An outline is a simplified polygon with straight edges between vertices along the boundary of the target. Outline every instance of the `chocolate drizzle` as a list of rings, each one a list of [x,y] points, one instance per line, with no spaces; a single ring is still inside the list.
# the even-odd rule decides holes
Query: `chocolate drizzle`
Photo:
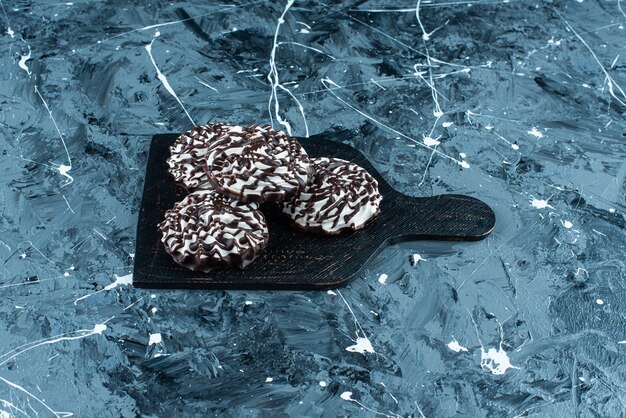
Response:
[[[376,180],[360,166],[341,159],[331,158],[317,158],[311,161],[305,151],[295,139],[266,125],[262,127],[255,125],[245,127],[223,124],[208,124],[193,129],[181,135],[170,148],[171,154],[167,161],[170,172],[176,181],[192,193],[166,212],[164,220],[159,224],[165,249],[177,263],[189,269],[207,272],[216,267],[245,267],[261,254],[267,245],[269,235],[264,216],[259,209],[259,204],[265,202],[278,202],[295,226],[308,231],[333,235],[348,230],[358,230],[379,213],[381,198]]]
[[[363,228],[366,222],[379,213],[382,197],[378,189],[378,183],[366,170],[359,166],[344,160],[333,158],[316,158],[311,160],[314,173],[312,180],[301,193],[289,201],[282,203],[282,211],[289,215],[295,226],[308,231],[329,234],[338,234],[346,230],[357,230]]]
[[[222,196],[212,190],[199,190],[190,194],[165,213],[165,220],[159,224],[162,234],[162,241],[166,250],[178,264],[190,269],[206,272],[216,267],[236,267],[243,268],[252,262],[266,247],[269,235],[264,216],[258,209],[258,205],[253,203],[244,203]]]
[[[231,135],[239,135],[242,131],[242,127],[233,125],[223,124],[207,124],[203,126],[197,126],[179,136],[170,148],[170,156],[167,160],[169,171],[176,182],[189,191],[199,188],[210,188],[210,184],[204,167],[209,145],[215,140],[227,138]]]
[[[262,126],[253,125],[243,128],[242,132],[230,133],[222,138],[217,138],[210,143],[205,166],[209,181],[215,189],[224,194],[244,202],[282,201],[291,197],[305,187],[310,175],[310,166],[307,154],[297,141],[281,131],[277,132],[268,125]]]

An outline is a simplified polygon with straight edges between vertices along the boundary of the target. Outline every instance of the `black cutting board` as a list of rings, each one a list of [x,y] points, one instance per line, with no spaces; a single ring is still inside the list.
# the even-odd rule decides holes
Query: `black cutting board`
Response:
[[[383,197],[380,214],[360,231],[346,233],[336,236],[322,236],[304,233],[290,227],[279,213],[265,210],[270,236],[266,251],[245,269],[217,269],[208,273],[190,271],[174,262],[161,243],[158,225],[166,211],[185,196],[186,192],[175,184],[167,171],[166,160],[169,154],[169,147],[179,135],[167,134],[153,136],[148,161],[142,202],[138,221],[133,286],[145,288],[262,289],[327,289],[345,285],[359,276],[367,262],[386,246],[396,243],[413,240],[440,240],[471,241],[483,239],[491,232],[495,224],[495,213],[484,203],[474,198],[462,195],[444,195],[429,197],[409,197],[393,189],[359,151],[347,145],[327,139],[323,135],[299,140],[311,157],[331,156],[351,161],[363,167],[377,179]]]

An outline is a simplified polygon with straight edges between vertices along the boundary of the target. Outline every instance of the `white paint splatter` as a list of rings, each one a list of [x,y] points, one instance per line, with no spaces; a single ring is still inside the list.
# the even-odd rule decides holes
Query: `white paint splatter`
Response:
[[[507,354],[502,347],[502,342],[504,339],[504,331],[500,323],[496,318],[500,331],[500,341],[497,348],[491,348],[486,351],[479,334],[478,327],[470,311],[466,308],[467,311],[475,329],[477,337],[481,347],[481,368],[489,370],[493,374],[500,375],[505,373],[510,368],[520,369],[519,367],[513,366],[510,362],[510,360]]]
[[[427,261],[421,255],[416,253],[412,255],[412,265],[415,266],[421,261]]]
[[[69,341],[78,340],[92,336],[92,335],[101,334],[107,329],[106,322],[107,322],[115,317],[111,317],[103,323],[94,325],[93,329],[81,329],[64,333],[35,341],[24,344],[4,354],[0,355],[0,366],[4,365],[15,358],[24,353],[45,345],[52,345],[64,341]]]
[[[461,346],[457,340],[453,338],[451,342],[447,344],[447,345],[449,349],[458,353],[459,352],[468,352],[468,349],[465,347]]]
[[[373,79],[371,79],[369,80],[383,90],[386,90],[386,88],[376,81]]]
[[[218,93],[220,92],[215,88],[199,78],[195,76],[194,77],[199,83],[212,90]]]
[[[464,159],[467,157],[466,153],[461,152],[460,154],[459,152],[459,156]]]
[[[617,210],[613,208],[609,208],[609,212],[611,213],[615,213],[616,211]]]
[[[65,333],[45,339],[39,340],[25,344],[12,350],[7,353],[0,355],[0,366],[4,365],[18,356],[33,349],[46,345],[51,345],[63,341],[79,340],[85,338],[98,334],[102,334],[107,328],[106,323],[115,317],[111,317],[103,323],[95,325],[93,329],[82,329]],[[45,400],[39,398],[21,386],[6,379],[0,376],[0,381],[32,398],[44,407],[55,417],[69,417],[75,415],[70,412],[53,411],[45,402]],[[7,406],[7,401],[0,400],[4,406]],[[22,412],[19,408],[18,411]],[[28,414],[23,415],[28,416]]]
[[[327,294],[332,295],[336,295],[338,294],[333,291],[334,290],[329,290],[328,289]]]
[[[62,197],[64,200],[68,208],[72,213],[73,214],[75,214],[75,212],[72,207],[71,207],[69,202],[65,196],[63,194]],[[66,174],[66,176],[70,176],[68,175]]]
[[[390,392],[387,392],[390,396],[395,402],[397,405],[398,401],[394,395]],[[384,382],[379,382],[379,384],[385,388],[387,388],[387,387]]]
[[[354,320],[356,328],[356,334],[357,338],[354,345],[347,347],[346,350],[352,352],[358,352],[362,354],[366,352],[375,353],[373,347],[364,330],[353,311],[349,304],[340,291],[336,291],[342,300],[347,307]],[[359,336],[359,331],[364,336],[362,337]]]
[[[194,126],[196,125],[179,98],[176,94],[165,76],[160,70],[157,65],[152,54],[152,47],[154,40],[161,34],[157,31],[155,35],[150,44],[144,46],[149,55],[151,61],[157,73],[158,78],[166,89],[176,100],[183,109],[185,113],[191,122]]]
[[[604,303],[605,302],[601,299],[597,299],[595,302],[599,305],[603,305]]]
[[[9,415],[9,411],[4,411],[0,409],[0,418],[11,418],[15,416],[16,415],[10,414]],[[3,405],[8,407],[12,407],[13,404],[9,404],[9,403],[1,399],[0,398],[0,403],[1,401]],[[25,414],[23,414],[27,416],[29,415]]]
[[[365,405],[356,400],[357,399],[352,398],[353,393],[350,391],[345,391],[340,394],[340,396],[343,400],[356,403],[358,405],[362,408],[366,410],[371,412],[377,416],[380,415],[388,417],[400,418],[400,415],[394,415],[396,414],[388,415],[390,414],[380,412],[368,407]],[[392,397],[393,399],[393,394]]]
[[[378,125],[392,132],[397,135],[410,141],[414,144],[425,148],[445,159],[455,162],[465,168],[469,167],[468,163],[464,161],[460,161],[438,150],[425,145],[425,144],[403,133],[380,121],[349,103],[333,91],[344,88],[329,78],[322,78],[321,82],[326,90],[342,103],[351,109]],[[332,85],[335,88],[331,88]]]
[[[305,130],[305,136],[309,137],[308,123],[307,122],[303,107],[299,101],[290,90],[285,87],[280,83],[276,63],[276,52],[278,45],[278,37],[281,25],[286,22],[284,21],[285,16],[295,1],[296,0],[288,0],[286,5],[281,15],[278,19],[273,40],[273,44],[269,61],[270,71],[267,77],[272,89],[268,104],[268,109],[271,121],[273,125],[273,117],[271,107],[273,101],[274,105],[274,115],[279,123],[284,126],[288,134],[292,135],[291,126],[288,121],[282,118],[279,113],[280,105],[278,100],[277,89],[279,88],[288,94],[297,104],[303,119]]]
[[[56,418],[64,418],[69,417],[75,415],[71,412],[54,411],[44,400],[39,398],[29,391],[23,387],[0,376],[0,381],[32,398],[40,404],[47,410]],[[26,416],[30,416],[29,414],[23,414]],[[9,416],[12,418],[14,415]]]
[[[149,335],[149,339],[148,346],[153,345],[160,344],[162,341],[162,337],[160,333],[150,333]]]
[[[577,277],[582,273],[584,273],[586,277],[589,277],[589,274],[587,270],[583,268],[577,268],[577,271],[575,273],[575,277]]]
[[[238,74],[250,72],[254,72],[258,71],[258,68],[253,68],[255,69],[245,69],[239,70],[235,73]]]
[[[512,368],[519,369],[519,368],[512,365],[506,352],[502,348],[501,343],[498,349],[491,347],[486,352],[482,346],[481,349],[481,368],[486,369],[495,375],[504,375],[508,369]]]
[[[427,32],[421,20],[420,15],[420,8],[421,0],[418,0],[415,9],[415,14],[419,25],[422,32],[422,39],[427,42],[430,38],[430,37],[438,28],[430,32]],[[428,55],[427,57],[430,62],[430,58]]]
[[[563,40],[559,39],[555,41],[553,36],[549,41],[548,39],[548,45],[551,45],[560,46],[562,41]]]
[[[132,272],[131,274],[120,276],[115,275],[116,281],[106,286],[103,290],[106,291],[110,290],[117,287],[121,285],[131,285],[133,277]]]
[[[435,146],[440,145],[440,141],[437,140],[428,136],[426,137],[424,137],[423,141],[425,145],[430,146]]]
[[[273,382],[273,378],[271,377],[267,377],[265,381],[267,383]]]
[[[68,174],[72,167],[67,165],[61,164],[58,168],[59,173],[63,176],[67,178],[67,182],[63,184],[65,185],[64,186],[73,182],[73,178],[72,176]]]
[[[124,276],[119,276],[115,275],[116,280],[112,283],[106,286],[102,289],[93,293],[85,295],[79,298],[74,301],[74,306],[80,301],[88,298],[94,295],[102,292],[111,290],[119,286],[124,285],[131,285],[133,276],[132,273]]]
[[[550,206],[547,200],[545,200],[533,198],[530,202],[533,207],[537,209],[541,209],[550,208],[554,209],[551,205]]]
[[[296,23],[304,26],[309,29],[312,29],[312,27],[306,23],[301,21],[296,21]]]
[[[385,284],[387,279],[388,279],[388,275],[386,274],[381,274],[378,279],[379,283],[384,284]]]
[[[356,344],[353,345],[346,348],[346,351],[353,352],[358,352],[362,354],[369,353],[376,353],[370,341],[367,337],[357,337]]]
[[[324,381],[320,381],[319,384],[319,386],[323,388],[327,386],[327,383]]]
[[[41,94],[36,84],[34,89],[43,103],[53,123],[61,141],[67,156],[69,166],[64,164],[58,165],[57,169],[61,175],[69,179],[60,187],[64,187],[72,183],[73,183],[73,177],[68,174],[72,167],[71,157],[62,134],[52,114],[52,112],[47,103]]]
[[[103,239],[106,241],[108,240],[106,236],[99,231],[94,228],[92,228],[94,232],[98,235]]]
[[[31,72],[28,67],[27,68],[26,62],[31,59],[31,50],[29,45],[28,47],[28,54],[24,55],[21,55],[20,59],[18,63],[18,66],[25,71],[26,71],[30,78]]]
[[[447,128],[453,125],[453,122],[444,122],[443,124],[442,122],[442,127]]]
[[[567,220],[563,222],[562,223],[565,229],[571,229],[573,227],[573,223],[571,221]]]
[[[15,32],[9,27],[8,26],[6,33],[12,38],[14,38],[15,34]]]
[[[245,305],[252,305],[253,303],[252,301],[246,300],[245,303]]]
[[[527,132],[528,134],[536,137],[537,138],[541,138],[544,136],[542,132],[541,132],[535,127],[534,127],[529,131]]]
[[[93,334],[102,334],[107,328],[106,324],[104,323],[100,323],[102,324],[96,324],[92,330]]]

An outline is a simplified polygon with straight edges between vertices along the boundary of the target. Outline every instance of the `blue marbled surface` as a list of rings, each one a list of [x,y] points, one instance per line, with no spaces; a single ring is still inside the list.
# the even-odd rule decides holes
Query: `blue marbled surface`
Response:
[[[625,201],[626,185],[626,2],[608,0],[349,2],[289,1],[236,3],[120,1],[29,2],[1,0],[0,19],[0,417],[47,416],[109,417],[238,416],[478,417],[482,416],[621,417],[626,409]],[[150,137],[155,133],[180,132],[210,120],[237,123],[268,122],[297,136],[341,129],[354,130],[354,143],[397,189],[414,196],[461,192],[484,200],[495,209],[499,221],[491,237],[479,243],[417,243],[387,249],[364,278],[331,292],[149,291],[131,286],[136,222]]]

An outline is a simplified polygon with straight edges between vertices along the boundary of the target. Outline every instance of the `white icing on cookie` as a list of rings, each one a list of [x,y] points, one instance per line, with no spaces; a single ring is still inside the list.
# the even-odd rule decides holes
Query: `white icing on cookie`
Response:
[[[208,149],[209,144],[217,138],[225,138],[231,135],[241,134],[243,130],[242,126],[223,124],[208,124],[203,126],[197,126],[179,136],[170,148],[171,155],[167,160],[168,169],[175,181],[184,187],[188,190],[193,190],[197,188],[210,188],[205,166]]]
[[[290,216],[295,225],[306,230],[330,234],[337,234],[347,230],[357,230],[363,228],[367,222],[379,213],[382,196],[378,190],[378,183],[365,169],[347,161],[335,158],[313,158],[311,162],[314,172],[311,181],[298,196],[281,204],[283,212]]]
[[[264,250],[269,236],[264,216],[258,209],[258,205],[254,203],[244,203],[223,196],[212,190],[196,190],[166,212],[164,221],[159,224],[162,234],[162,241],[166,250],[177,263],[192,270],[208,271],[215,267],[235,266],[243,268],[249,264]]]
[[[206,157],[206,165],[209,182],[220,192],[240,200],[252,202],[280,201],[292,196],[305,187],[310,175],[310,166],[307,154],[294,138],[289,137],[282,131],[276,132],[268,125],[263,127],[253,125],[244,128],[240,134],[226,135],[222,138],[216,138],[209,146],[209,151]]]

